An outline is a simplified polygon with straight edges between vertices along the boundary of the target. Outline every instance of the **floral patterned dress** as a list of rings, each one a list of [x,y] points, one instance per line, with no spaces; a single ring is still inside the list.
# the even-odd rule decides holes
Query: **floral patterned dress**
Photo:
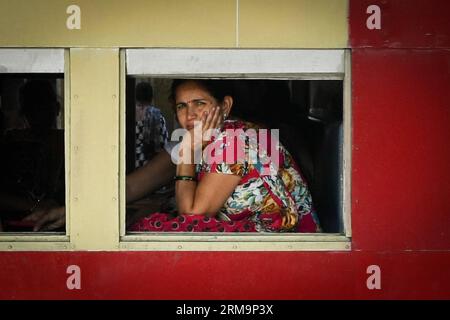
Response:
[[[174,218],[162,213],[156,213],[142,219],[131,227],[131,231],[169,231],[240,232],[320,232],[319,224],[314,210],[310,192],[304,179],[301,175],[300,170],[287,150],[278,141],[276,136],[274,140],[272,133],[258,127],[251,123],[234,120],[226,120],[220,132],[204,150],[203,162],[196,166],[197,176],[200,184],[204,175],[210,173],[229,174],[241,176],[241,180],[234,191],[214,218],[198,215],[182,214]]]

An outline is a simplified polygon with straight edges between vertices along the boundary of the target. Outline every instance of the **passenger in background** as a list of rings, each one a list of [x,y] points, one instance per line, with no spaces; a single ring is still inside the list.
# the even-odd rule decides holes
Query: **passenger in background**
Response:
[[[279,129],[281,143],[288,149],[295,160],[300,167],[303,175],[309,186],[311,186],[313,179],[313,165],[312,152],[310,142],[310,131],[311,121],[308,120],[306,110],[302,110],[301,106],[292,104],[290,91],[288,81],[282,80],[267,80],[236,80],[233,82],[237,105],[233,109],[233,114],[238,117],[265,127],[273,129]]]
[[[135,144],[136,148],[135,161],[135,167],[138,168],[144,165],[147,161],[151,159],[159,152],[163,149],[168,139],[168,134],[165,119],[160,110],[156,107],[152,105],[153,95],[153,89],[149,82],[139,82],[136,87],[136,135]]]

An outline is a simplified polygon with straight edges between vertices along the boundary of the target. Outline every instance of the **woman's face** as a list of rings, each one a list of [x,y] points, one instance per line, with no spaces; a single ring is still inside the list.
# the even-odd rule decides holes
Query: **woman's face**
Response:
[[[181,127],[189,130],[193,129],[195,121],[200,121],[204,112],[211,112],[213,107],[220,105],[215,98],[208,93],[201,85],[194,81],[187,81],[178,86],[175,92],[175,108],[177,117]]]

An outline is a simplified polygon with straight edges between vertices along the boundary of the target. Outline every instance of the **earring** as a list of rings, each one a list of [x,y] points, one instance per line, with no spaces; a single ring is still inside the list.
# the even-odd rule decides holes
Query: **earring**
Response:
[[[225,114],[224,112],[223,119],[224,120],[226,120],[227,116],[226,112]]]

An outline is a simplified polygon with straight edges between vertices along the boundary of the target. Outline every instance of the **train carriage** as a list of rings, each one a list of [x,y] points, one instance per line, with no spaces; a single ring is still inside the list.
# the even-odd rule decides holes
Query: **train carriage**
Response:
[[[450,4],[443,0],[276,0],[204,0],[56,1],[0,0],[0,108],[7,117],[3,130],[20,126],[18,97],[20,86],[33,79],[45,79],[53,85],[61,111],[55,123],[62,138],[56,162],[62,164],[65,225],[54,231],[32,232],[6,209],[0,213],[4,231],[0,232],[0,299],[446,299],[450,298],[450,167],[449,136],[450,102]],[[126,176],[134,169],[135,87],[143,81],[153,84],[154,100],[165,117],[170,132],[178,126],[167,98],[171,80],[180,78],[228,80],[241,90],[241,101],[271,92],[270,106],[245,110],[244,103],[236,105],[236,111],[275,127],[307,175],[322,231],[313,233],[130,232],[128,217],[137,208],[126,203]],[[146,204],[167,205],[170,185],[148,198]],[[0,155],[6,160],[10,152]]]

